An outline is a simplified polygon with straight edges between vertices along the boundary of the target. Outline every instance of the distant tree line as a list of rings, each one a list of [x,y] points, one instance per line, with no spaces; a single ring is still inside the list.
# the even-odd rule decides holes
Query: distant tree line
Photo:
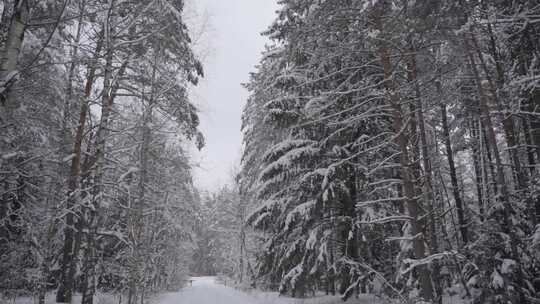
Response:
[[[248,204],[239,194],[239,190],[236,183],[224,186],[214,193],[207,193],[202,195],[200,207],[197,211],[195,223],[193,231],[196,237],[196,243],[190,269],[193,274],[208,276],[219,276],[231,279],[240,287],[249,287],[250,278],[254,272],[254,257],[258,250],[255,246],[257,245],[258,236],[246,225],[246,219]]]

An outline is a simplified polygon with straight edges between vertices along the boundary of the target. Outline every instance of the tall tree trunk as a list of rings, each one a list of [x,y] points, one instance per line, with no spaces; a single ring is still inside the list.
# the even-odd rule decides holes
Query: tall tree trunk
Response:
[[[477,196],[479,212],[480,221],[484,222],[485,215],[484,206],[483,179],[482,171],[481,166],[480,144],[480,140],[479,131],[474,117],[469,118],[469,127],[472,140],[473,139],[471,144],[472,152],[473,163],[475,175],[475,180]]]
[[[525,283],[523,277],[523,272],[521,267],[520,258],[517,247],[518,237],[512,228],[513,226],[511,220],[512,206],[510,200],[510,195],[504,172],[503,166],[496,139],[496,136],[489,109],[486,96],[476,64],[475,60],[468,43],[467,38],[465,38],[465,48],[469,61],[471,70],[477,87],[481,118],[487,133],[486,134],[488,142],[487,150],[491,149],[495,158],[496,174],[496,180],[498,184],[499,196],[503,206],[502,218],[503,224],[501,225],[503,232],[509,236],[510,240],[510,252],[511,258],[517,262],[516,267],[516,276],[517,286],[516,290],[520,303],[526,303],[526,298],[523,290]]]
[[[84,217],[88,222],[83,226],[87,227],[88,231],[84,233],[84,239],[85,243],[83,264],[82,271],[83,273],[82,296],[81,304],[93,304],[93,296],[95,292],[96,284],[95,285],[96,275],[95,265],[98,259],[97,254],[96,242],[95,238],[96,230],[93,228],[97,226],[98,214],[91,208],[87,208]]]
[[[24,35],[30,14],[30,10],[28,0],[16,0],[14,4],[14,8],[8,31],[6,42],[5,42],[0,65],[0,101],[5,102],[10,87],[16,79],[18,61],[22,45],[24,39]]]
[[[410,218],[411,231],[414,255],[415,259],[423,259],[425,255],[424,237],[422,232],[422,228],[419,222],[420,209],[415,194],[413,179],[414,173],[412,172],[408,146],[409,140],[403,120],[403,114],[393,75],[393,68],[390,59],[390,54],[388,49],[383,41],[378,50],[378,56],[383,69],[384,83],[389,95],[389,103],[392,109],[393,129],[395,133],[394,141],[398,148],[400,153],[400,159],[399,159],[403,189],[406,202],[407,211]],[[433,289],[430,272],[426,265],[421,265],[417,267],[419,276],[421,295],[425,300],[433,300]],[[374,15],[378,29],[383,33],[385,32],[382,23],[382,15],[384,11],[388,11],[389,2],[382,1],[379,6]]]
[[[534,153],[536,156],[536,163],[540,162],[540,88],[536,86],[524,92],[524,97],[527,101],[528,110],[531,114],[526,119],[528,123],[529,131],[526,135],[534,148]],[[516,57],[518,58],[518,70],[521,75],[527,75],[529,65],[533,68],[532,63],[536,59],[527,50],[535,50],[537,55],[540,51],[540,46],[538,43],[532,44],[537,40],[534,36],[534,30],[532,29],[530,24],[526,24],[522,31],[523,34],[527,39],[531,45],[528,47],[521,47],[519,53]],[[535,225],[540,224],[540,196],[534,202],[535,215],[533,217],[533,221]],[[534,157],[530,157],[533,152],[531,148],[529,155],[530,164],[534,162]],[[536,172],[538,175],[538,168],[536,168]]]
[[[482,142],[483,160],[485,179],[486,185],[490,185],[492,188],[486,187],[486,193],[492,192],[490,198],[495,197],[499,191],[499,187],[497,179],[493,157],[488,138],[488,133],[487,128],[483,119],[482,118],[483,114],[479,113],[478,115],[479,119],[479,123],[481,132],[480,134]],[[489,181],[489,177],[491,177],[491,181]]]
[[[113,8],[114,0],[109,0],[107,18],[103,23],[104,43],[106,52],[101,103],[101,114],[99,126],[96,135],[94,144],[96,148],[94,156],[95,158],[92,180],[93,185],[92,190],[91,205],[86,213],[87,235],[86,233],[87,248],[85,255],[85,265],[83,266],[86,271],[85,279],[83,283],[83,291],[82,304],[92,304],[95,291],[95,269],[97,261],[97,245],[95,239],[99,225],[99,212],[103,195],[103,172],[105,164],[105,154],[108,132],[113,105],[113,55],[114,51],[113,46],[112,30],[110,26],[111,13]]]
[[[117,91],[119,87],[119,79],[123,76],[132,57],[130,56],[124,61],[118,70],[115,80],[112,76],[112,68],[113,50],[109,50],[106,56],[106,61],[103,85],[102,104],[101,118],[95,141],[96,150],[94,157],[92,201],[91,205],[88,209],[86,215],[87,234],[86,237],[87,243],[91,245],[85,255],[87,263],[83,266],[89,273],[84,278],[83,287],[84,291],[83,293],[82,304],[92,304],[96,289],[95,283],[96,267],[98,259],[97,247],[99,246],[96,240],[97,233],[100,226],[100,216],[101,202],[103,195],[103,170],[105,162],[105,152],[111,113]]]
[[[82,135],[84,128],[84,123],[86,118],[87,106],[83,105],[81,108],[81,115],[79,119],[79,126],[74,139],[73,157],[71,161],[71,167],[69,171],[67,200],[66,209],[70,211],[66,214],[66,226],[64,229],[64,241],[62,265],[61,272],[62,274],[57,295],[56,302],[71,302],[75,279],[76,256],[78,252],[78,245],[75,239],[76,230],[74,218],[76,201],[75,195],[78,183],[80,158],[80,145],[82,141]],[[62,143],[63,157],[68,156],[67,146],[69,141],[66,137],[70,134],[68,131],[68,114],[70,111],[70,103],[73,97],[73,83],[77,62],[79,44],[81,36],[83,18],[86,2],[81,2],[80,15],[77,27],[77,32],[71,56],[72,60],[69,69],[67,89],[64,105],[64,113],[63,124],[61,133]],[[93,83],[93,75],[88,77],[87,83]],[[88,99],[89,95],[84,98]]]
[[[140,275],[144,273],[141,268],[143,260],[145,245],[151,246],[145,243],[145,231],[143,223],[143,214],[145,206],[146,188],[148,179],[149,161],[149,151],[152,138],[151,127],[156,90],[155,85],[159,55],[159,51],[157,51],[154,58],[150,87],[150,93],[147,98],[143,88],[141,96],[141,105],[143,109],[142,122],[142,133],[141,144],[139,148],[139,158],[140,162],[139,171],[139,182],[138,187],[139,191],[135,206],[130,209],[133,214],[128,215],[132,233],[130,237],[133,247],[132,252],[134,261],[130,267],[133,268],[129,271],[130,291],[131,296],[127,304],[136,304],[137,300],[136,292],[137,288],[136,283],[141,281]],[[141,304],[144,300],[143,291],[143,286],[139,286],[141,291]],[[151,239],[148,243],[152,243]]]
[[[425,125],[425,121],[420,89],[417,77],[418,74],[416,58],[416,52],[415,48],[411,48],[411,53],[409,67],[409,81],[413,83],[414,89],[417,118],[421,152],[422,164],[424,169],[423,180],[423,190],[425,205],[429,216],[430,244],[430,253],[434,254],[439,252],[439,245],[437,233],[437,222],[438,216],[435,212],[436,208],[436,202],[434,196],[433,182],[431,160],[428,150],[428,145]],[[432,269],[432,278],[435,290],[434,301],[437,303],[442,304],[443,289],[440,280],[440,267],[438,261],[434,261]]]
[[[490,91],[498,110],[503,116],[502,122],[505,136],[510,156],[513,166],[513,171],[516,181],[516,187],[521,190],[526,188],[526,177],[523,172],[521,163],[517,152],[518,142],[515,133],[515,125],[512,115],[505,113],[507,109],[503,105],[499,97],[499,93],[503,91],[504,81],[504,77],[502,69],[499,62],[493,35],[490,30],[490,48],[496,64],[497,76],[497,88],[492,80],[488,69],[477,41],[475,35],[471,32],[471,40],[476,51],[481,66],[487,81]],[[491,27],[488,22],[488,29],[491,29]]]
[[[454,198],[458,219],[458,224],[463,244],[467,244],[469,242],[468,237],[467,227],[465,221],[464,208],[459,189],[456,171],[451,143],[446,106],[444,103],[440,103],[443,133],[447,155],[448,164],[449,164],[450,175],[452,187],[452,191]],[[441,93],[440,87],[438,92]]]
[[[534,144],[536,147],[536,154],[537,160],[540,160],[540,120],[538,116],[540,113],[540,89],[534,89],[529,98],[529,107],[531,108],[530,112],[534,113],[530,119],[531,130],[531,134]]]
[[[14,11],[11,19],[6,42],[4,46],[0,71],[1,73],[14,71],[17,67],[18,63],[18,59],[24,38],[24,34],[29,15],[29,5],[27,0],[16,0],[14,4]]]
[[[529,120],[526,118],[522,120],[523,132],[527,153],[527,157],[529,173],[532,177],[535,171],[535,167],[536,163],[535,156],[531,134],[531,129]]]
[[[356,215],[356,210],[355,206],[357,201],[357,182],[355,169],[352,167],[347,168],[347,174],[348,178],[346,182],[349,194],[346,199],[342,200],[343,205],[341,206],[343,218],[348,218],[353,219]],[[350,221],[342,221],[341,228],[341,241],[343,241],[345,247],[343,251],[345,257],[354,261],[358,261],[358,243],[356,240],[356,234],[353,223]],[[341,276],[343,278],[343,284],[341,284],[339,292],[342,296],[342,299],[345,300],[352,296],[354,291],[353,289],[348,289],[350,285],[355,279],[351,274],[350,269],[343,267]],[[354,237],[350,237],[351,233]],[[348,294],[347,291],[351,291]]]

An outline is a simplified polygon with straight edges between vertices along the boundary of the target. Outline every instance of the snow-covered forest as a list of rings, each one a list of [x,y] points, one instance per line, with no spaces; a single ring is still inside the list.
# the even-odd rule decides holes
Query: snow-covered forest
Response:
[[[275,19],[263,34],[269,42],[244,87],[249,93],[242,115],[242,159],[230,183],[214,191],[203,190],[195,183],[193,153],[204,148],[199,106],[189,94],[204,76],[203,63],[195,47],[183,0],[2,0],[0,10],[0,302],[17,303],[22,298],[31,298],[33,303],[101,303],[101,294],[111,295],[115,303],[211,303],[209,296],[214,295],[216,303],[285,303],[282,298],[316,298],[318,303],[540,303],[540,3],[535,0],[462,0],[456,1],[406,0],[280,0]],[[263,302],[246,297],[247,292],[272,295]],[[193,287],[190,276],[218,276],[218,280],[198,279]],[[159,294],[181,291],[160,302]]]
[[[257,281],[283,293],[302,296],[314,290],[324,290],[350,298],[359,288],[363,293],[374,286],[387,297],[404,301],[421,300],[438,304],[448,292],[459,292],[476,303],[538,303],[540,296],[540,201],[539,193],[540,129],[540,3],[536,1],[314,1],[284,0],[275,21],[265,34],[273,41],[247,87],[252,92],[243,116],[245,147],[240,183],[242,192],[253,201],[254,209],[246,222],[262,233],[264,240],[257,261]]]
[[[77,0],[3,0],[1,32],[2,39],[0,133],[0,199],[0,291],[5,297],[32,294],[43,304],[46,292],[56,290],[56,302],[69,303],[75,292],[82,294],[82,303],[91,304],[97,289],[124,292],[127,303],[134,303],[146,293],[180,287],[189,267],[192,214],[198,207],[198,195],[192,181],[187,145],[204,146],[204,140],[198,129],[199,120],[196,107],[188,100],[187,87],[196,83],[203,72],[201,64],[191,50],[190,39],[183,17],[183,1]]]

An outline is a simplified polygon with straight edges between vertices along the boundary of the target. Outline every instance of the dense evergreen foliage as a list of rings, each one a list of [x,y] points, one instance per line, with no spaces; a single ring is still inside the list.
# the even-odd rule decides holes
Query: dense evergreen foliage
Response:
[[[538,197],[540,146],[538,111],[540,104],[539,67],[539,4],[535,1],[453,1],[281,0],[277,18],[265,34],[273,41],[247,87],[252,94],[244,110],[243,125],[245,146],[241,179],[242,193],[254,204],[248,222],[264,236],[264,245],[258,258],[256,282],[295,296],[304,296],[315,290],[338,292],[346,300],[357,290],[377,292],[392,299],[441,303],[443,297],[456,292],[474,303],[533,303],[540,300],[540,201]]]

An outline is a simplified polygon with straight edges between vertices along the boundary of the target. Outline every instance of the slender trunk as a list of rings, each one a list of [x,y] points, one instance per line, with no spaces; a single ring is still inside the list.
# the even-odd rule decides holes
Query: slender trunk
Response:
[[[71,270],[75,268],[72,266],[74,257],[74,226],[73,219],[72,210],[68,209],[68,215],[66,219],[64,237],[62,264],[61,271],[61,275],[58,290],[56,296],[56,303],[71,303],[72,299],[72,295],[74,278],[73,277],[75,272]]]
[[[134,295],[128,300],[128,304],[136,304],[137,300],[136,293],[136,282],[140,281],[141,269],[143,260],[142,259],[144,247],[144,233],[142,220],[145,201],[148,166],[148,151],[149,149],[151,136],[150,123],[152,115],[152,105],[151,102],[147,105],[143,114],[142,141],[139,154],[140,160],[140,165],[139,172],[140,172],[138,189],[140,190],[137,199],[137,203],[133,208],[135,214],[131,215],[131,223],[133,234],[131,237],[133,246],[134,263],[129,267],[134,268],[129,272],[130,290],[130,294]],[[141,292],[141,302],[144,300]]]
[[[84,279],[82,289],[82,297],[81,304],[93,304],[93,296],[95,292],[95,275],[96,277],[95,269],[95,265],[97,258],[97,251],[95,239],[95,231],[89,231],[84,234],[85,238],[85,242],[83,266]],[[85,216],[89,222],[85,226],[89,228],[95,226],[97,219],[96,212],[92,210],[87,210]]]
[[[244,262],[245,242],[246,238],[245,231],[244,218],[245,208],[242,201],[242,204],[240,212],[240,219],[239,217],[240,223],[240,244],[239,267],[239,283],[242,285],[244,278],[244,273],[245,269]]]
[[[525,118],[521,120],[523,129],[523,134],[526,147],[527,155],[528,167],[529,173],[531,177],[535,174],[536,162],[534,154],[534,150],[530,130],[529,119]],[[529,211],[531,221],[534,227],[540,223],[540,197],[535,198],[531,197],[527,197],[527,204]]]
[[[512,208],[510,200],[510,196],[504,173],[503,165],[497,144],[495,132],[486,98],[474,57],[471,52],[466,38],[465,41],[465,49],[475,81],[477,87],[481,118],[487,133],[488,147],[487,145],[486,150],[492,149],[495,160],[496,172],[497,174],[496,179],[498,186],[499,196],[503,206],[502,219],[502,228],[504,233],[508,234],[510,241],[510,253],[513,260],[517,261],[516,272],[516,280],[519,286],[524,286],[525,286],[522,269],[519,263],[520,259],[517,246],[518,238],[514,231],[511,227],[513,226],[510,217],[512,212]],[[519,297],[521,304],[526,302],[525,295],[521,287],[518,287],[516,291]]]
[[[136,296],[136,285],[135,281],[130,281],[128,285],[128,297],[127,304],[136,304],[137,297]]]
[[[437,234],[437,221],[438,215],[434,213],[436,209],[435,206],[436,202],[434,196],[432,169],[428,147],[423,108],[420,89],[417,79],[417,67],[415,50],[413,47],[411,51],[409,81],[414,83],[415,100],[419,135],[421,152],[422,164],[424,169],[423,182],[423,189],[425,205],[429,215],[430,245],[431,254],[439,253],[439,244]],[[441,304],[442,300],[443,291],[440,280],[440,267],[438,261],[434,261],[432,269],[432,278],[436,294],[434,296],[434,302]]]
[[[105,152],[111,113],[112,113],[113,101],[112,93],[113,89],[113,55],[112,32],[110,26],[111,13],[113,6],[113,0],[109,0],[109,6],[108,17],[103,26],[104,39],[104,43],[106,47],[105,63],[103,81],[103,88],[101,102],[101,114],[99,126],[95,138],[95,160],[92,181],[93,185],[91,203],[92,205],[86,213],[87,217],[86,221],[87,229],[86,241],[88,246],[85,255],[85,263],[84,268],[86,271],[82,301],[82,304],[92,304],[95,291],[95,269],[97,262],[97,246],[95,238],[99,224],[99,213],[103,191],[103,171],[105,163]]]
[[[540,89],[534,89],[529,97],[529,106],[534,114],[530,118],[531,131],[531,135],[534,144],[536,148],[536,154],[537,160],[540,160],[540,120],[538,116],[540,112]]]
[[[490,92],[497,108],[503,116],[502,123],[507,144],[515,175],[517,189],[524,189],[526,186],[526,178],[522,171],[522,166],[517,151],[518,143],[515,134],[515,124],[512,115],[506,114],[505,109],[499,97],[499,92],[503,92],[504,78],[502,68],[499,63],[494,40],[491,32],[491,40],[490,47],[496,63],[498,78],[497,87],[495,85],[492,80],[488,69],[476,39],[475,35],[471,32],[471,40],[476,51],[479,61],[487,81]],[[492,28],[489,25],[488,28]]]
[[[451,143],[448,121],[446,106],[444,103],[440,103],[441,111],[443,134],[449,167],[452,187],[452,191],[454,198],[458,219],[458,224],[463,244],[467,244],[469,242],[468,237],[467,227],[465,221],[464,208],[459,189],[456,171]]]
[[[50,264],[48,260],[48,256],[46,255],[41,262],[40,270],[40,274],[41,278],[39,283],[38,292],[38,303],[41,304],[45,304],[45,298],[47,291],[48,281],[50,273],[49,268]]]
[[[14,8],[13,13],[9,27],[6,42],[5,42],[0,65],[0,97],[3,104],[7,98],[7,94],[11,85],[15,82],[17,71],[16,70],[18,63],[19,56],[24,38],[24,36],[30,13],[29,4],[27,0],[17,0],[14,4]]]
[[[530,135],[532,138],[532,142],[535,147],[536,154],[536,158],[537,162],[540,161],[540,119],[535,115],[531,115],[530,120]],[[537,113],[540,111],[540,89],[536,88],[530,95],[529,99],[529,106],[533,110],[530,112]],[[534,219],[534,223],[538,225],[540,222],[540,198],[537,198],[534,203],[535,214]]]
[[[401,153],[400,162],[402,172],[403,190],[406,201],[406,205],[408,214],[411,218],[411,234],[413,237],[413,245],[414,255],[416,259],[423,259],[425,256],[424,237],[422,234],[422,228],[419,222],[420,209],[416,200],[413,181],[413,173],[412,173],[408,148],[408,138],[402,129],[403,123],[401,108],[396,97],[394,92],[392,92],[391,100],[393,111],[392,115],[394,120],[393,128],[397,135],[395,141],[398,146]],[[433,288],[431,282],[431,277],[429,271],[425,265],[418,266],[421,285],[422,295],[425,299],[433,299]]]
[[[529,131],[525,135],[525,137],[530,143],[528,151],[529,161],[529,165],[534,164],[531,167],[531,171],[538,170],[533,156],[536,155],[536,162],[540,162],[540,121],[539,117],[540,109],[540,88],[536,87],[525,93],[527,101],[528,111],[534,114],[532,114],[527,116],[527,122],[523,122],[527,125]],[[519,69],[521,74],[524,75],[528,72],[525,71],[530,64],[527,59],[526,48],[522,48],[519,58]],[[533,223],[536,225],[540,224],[540,197],[534,200],[534,208]],[[534,41],[532,37],[528,34],[530,41]]]
[[[414,255],[415,259],[423,259],[425,255],[424,237],[422,233],[422,228],[419,222],[420,209],[415,194],[413,179],[413,173],[411,169],[411,165],[408,146],[409,140],[403,119],[400,101],[394,81],[392,64],[390,60],[390,55],[386,45],[383,43],[378,50],[378,54],[383,70],[385,86],[388,91],[389,97],[388,101],[392,109],[393,129],[395,136],[394,141],[398,148],[400,153],[400,157],[401,175],[403,188],[408,214],[410,218],[411,231]],[[433,299],[433,289],[430,272],[426,265],[417,266],[420,282],[421,296],[427,300]],[[384,1],[380,6],[378,11],[375,16],[375,21],[380,31],[384,32],[381,19],[383,11],[387,11],[388,2]]]
[[[344,257],[356,261],[358,260],[358,248],[354,228],[350,221],[343,221],[339,226],[340,239],[344,245],[342,252]],[[350,167],[347,170],[347,176],[349,177],[346,182],[349,194],[346,198],[342,200],[341,211],[341,215],[345,218],[355,218],[355,204],[357,200],[357,192],[356,177],[354,168]],[[347,267],[341,267],[341,278],[343,278],[342,284],[339,285],[339,292],[342,296],[342,300],[346,300],[354,294],[354,289],[348,290],[349,286],[355,279],[350,271]],[[350,237],[351,233],[354,237]]]
[[[143,214],[145,207],[146,186],[148,178],[149,162],[149,151],[152,137],[151,128],[151,124],[152,120],[155,94],[155,83],[157,71],[157,66],[159,58],[159,52],[155,53],[150,86],[150,93],[148,97],[145,96],[144,87],[141,96],[141,106],[143,107],[142,128],[142,135],[141,144],[139,148],[139,158],[140,162],[139,171],[139,180],[138,187],[139,191],[135,206],[131,210],[135,213],[129,215],[129,220],[132,232],[130,236],[132,244],[132,254],[135,262],[129,266],[133,269],[129,272],[130,289],[130,293],[135,295],[136,282],[141,280],[139,276],[142,272],[140,268],[143,267],[143,250],[145,250],[145,232],[143,222]],[[130,298],[127,304],[136,304],[137,300],[136,296]],[[142,285],[141,288],[141,303],[143,302]],[[151,244],[152,240],[146,241]]]
[[[66,215],[66,226],[64,229],[64,243],[62,265],[62,274],[57,295],[57,302],[71,302],[72,293],[74,289],[76,256],[78,252],[78,247],[75,238],[76,230],[74,218],[76,200],[74,196],[77,183],[74,181],[73,167],[73,163],[77,163],[80,159],[80,149],[78,155],[74,152],[75,156],[72,160],[71,168],[69,173],[66,209],[70,211]],[[82,18],[85,8],[85,2],[82,2],[80,12],[81,17],[78,19],[77,31],[71,56],[72,62],[68,70],[69,71],[66,95],[64,103],[64,115],[61,132],[63,157],[68,156],[68,144],[69,140],[68,123],[70,109],[69,105],[73,97],[73,80],[77,64],[78,48],[81,36],[82,26]],[[75,138],[75,147],[77,144],[77,135]],[[75,176],[75,180],[78,178],[78,170]],[[83,114],[86,115],[86,109]],[[83,136],[81,131],[80,137]]]
[[[457,275],[462,286],[465,291],[466,296],[468,299],[471,295],[469,288],[468,288],[466,280],[462,270],[461,262],[454,256],[452,256],[452,259],[457,270],[458,268]],[[451,210],[451,206],[448,193],[443,179],[441,173],[439,172],[440,181],[444,192],[444,198],[442,193],[440,194],[441,202],[441,208],[444,208],[444,201],[446,201],[449,209]],[[443,240],[446,241],[448,249],[453,247],[452,242],[445,227],[446,227],[446,223],[443,223],[441,230],[443,234]],[[454,218],[451,213],[451,221],[454,227],[456,226]],[[459,244],[459,239],[455,241]],[[445,199],[446,196],[446,200]]]
[[[487,128],[483,119],[482,118],[482,114],[478,114],[479,116],[479,125],[481,129],[481,136],[484,155],[484,159],[485,181],[487,184],[490,175],[491,180],[488,185],[492,188],[486,187],[486,192],[491,191],[493,196],[490,197],[492,198],[497,195],[499,191],[498,187],[497,176],[495,169],[493,157],[492,152],[489,147],[490,147]]]
[[[486,130],[487,150],[491,150],[495,159],[496,175],[496,182],[497,182],[499,191],[501,192],[502,198],[507,203],[509,199],[509,193],[505,178],[502,161],[496,139],[496,136],[489,109],[487,104],[486,97],[476,65],[475,61],[470,51],[468,54],[472,71],[475,79],[479,96],[480,110],[481,119],[485,129]]]
[[[336,294],[335,279],[335,263],[335,258],[334,260],[335,254],[335,244],[331,243],[330,253],[329,260],[329,264],[331,265],[331,269],[328,271],[329,277],[328,281],[330,294],[333,296],[337,295]]]
[[[9,27],[7,39],[3,50],[2,59],[0,70],[2,72],[7,72],[14,71],[17,67],[19,55],[24,38],[24,34],[29,15],[29,5],[27,0],[17,0],[14,4],[14,10]]]
[[[535,167],[536,163],[533,145],[531,134],[531,130],[530,123],[528,119],[523,119],[522,121],[524,138],[527,152],[527,159],[528,163],[529,173],[532,177],[535,171]]]
[[[14,8],[5,43],[2,52],[0,66],[0,125],[6,127],[11,126],[12,118],[14,109],[19,105],[9,102],[9,96],[11,88],[17,80],[19,74],[17,70],[19,56],[24,38],[27,23],[29,18],[30,12],[28,0],[16,0],[14,4]],[[7,131],[1,130],[2,133]]]
[[[473,163],[475,175],[475,180],[478,203],[479,213],[480,220],[483,222],[485,217],[484,213],[484,195],[482,186],[483,184],[483,179],[481,167],[480,163],[481,161],[481,157],[479,151],[479,133],[473,118],[470,118],[474,121],[472,122],[469,121],[469,127],[472,140],[471,149],[472,147],[472,153]]]

